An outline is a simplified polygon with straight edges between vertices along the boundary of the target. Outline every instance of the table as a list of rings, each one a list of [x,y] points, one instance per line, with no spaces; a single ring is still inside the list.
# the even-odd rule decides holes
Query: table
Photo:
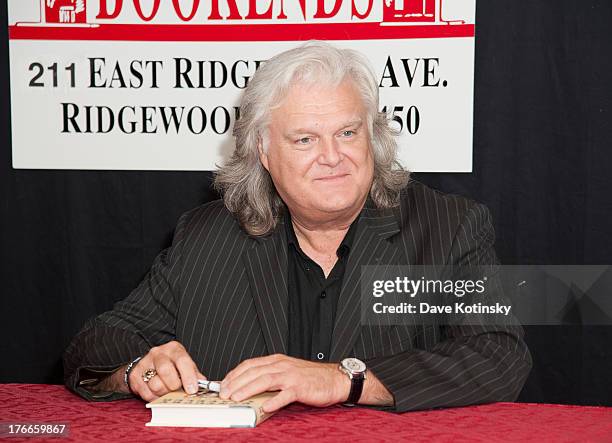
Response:
[[[79,441],[190,441],[202,439],[208,441],[296,441],[315,440],[319,443],[327,441],[439,441],[443,442],[482,441],[612,441],[612,408],[602,407],[520,403],[498,403],[458,408],[411,412],[398,414],[363,408],[334,407],[319,409],[296,404],[288,407],[254,429],[153,428],[145,426],[151,415],[142,401],[136,399],[113,402],[86,402],[59,385],[13,384],[1,384],[0,389],[0,423],[68,423],[69,435],[65,438],[52,438],[56,442]],[[10,442],[27,441],[32,442],[43,441],[42,437],[13,437],[5,440]]]

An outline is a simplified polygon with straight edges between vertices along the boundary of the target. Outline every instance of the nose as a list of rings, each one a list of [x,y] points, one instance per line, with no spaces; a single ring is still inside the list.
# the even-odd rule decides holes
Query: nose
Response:
[[[334,137],[327,138],[326,137],[321,139],[320,147],[320,151],[318,159],[319,163],[326,166],[333,167],[337,166],[343,159],[343,155],[340,150],[340,146],[338,140]]]

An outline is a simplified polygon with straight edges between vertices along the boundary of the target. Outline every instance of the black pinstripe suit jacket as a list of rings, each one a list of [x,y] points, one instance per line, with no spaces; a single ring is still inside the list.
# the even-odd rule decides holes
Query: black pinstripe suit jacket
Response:
[[[462,197],[442,194],[412,180],[402,192],[401,204],[395,209],[380,210],[367,205],[362,211],[347,265],[333,332],[330,362],[351,356],[362,359],[395,397],[395,410],[401,411],[516,399],[531,367],[531,357],[522,337],[521,327],[451,326],[365,326],[360,324],[360,291],[359,274],[362,265],[384,264],[401,265],[482,264],[495,262],[494,233],[488,210],[483,206]],[[244,233],[220,199],[191,210],[179,218],[172,245],[158,255],[150,271],[138,287],[124,300],[88,323],[72,342],[64,355],[66,385],[82,395],[88,395],[78,384],[84,368],[113,369],[148,351],[150,347],[174,340],[181,342],[204,374],[211,379],[222,379],[229,370],[245,359],[275,353],[286,353],[288,344],[287,295],[287,244],[282,223],[266,238],[253,238]]]

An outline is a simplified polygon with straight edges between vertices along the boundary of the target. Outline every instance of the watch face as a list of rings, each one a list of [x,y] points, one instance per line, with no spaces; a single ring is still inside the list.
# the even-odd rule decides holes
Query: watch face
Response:
[[[352,373],[360,373],[365,372],[366,368],[366,365],[361,360],[354,358],[347,358],[341,361],[341,363],[344,368]]]

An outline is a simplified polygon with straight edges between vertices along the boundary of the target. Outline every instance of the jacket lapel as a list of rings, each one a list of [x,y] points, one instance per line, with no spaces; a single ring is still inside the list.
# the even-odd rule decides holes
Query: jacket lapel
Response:
[[[284,224],[281,220],[272,234],[268,237],[256,239],[253,247],[247,251],[243,258],[257,311],[258,316],[269,353],[281,353],[286,354],[288,350],[288,325],[287,314],[288,310],[287,287],[287,243],[284,233]]]
[[[396,244],[392,244],[388,239],[400,231],[398,225],[397,218],[392,209],[381,210],[372,207],[371,202],[364,209],[359,220],[355,237],[349,256],[337,308],[333,334],[330,361],[338,361],[348,356],[361,330],[361,286],[360,278],[362,266],[383,264],[388,265],[399,265],[404,261],[401,250]]]

